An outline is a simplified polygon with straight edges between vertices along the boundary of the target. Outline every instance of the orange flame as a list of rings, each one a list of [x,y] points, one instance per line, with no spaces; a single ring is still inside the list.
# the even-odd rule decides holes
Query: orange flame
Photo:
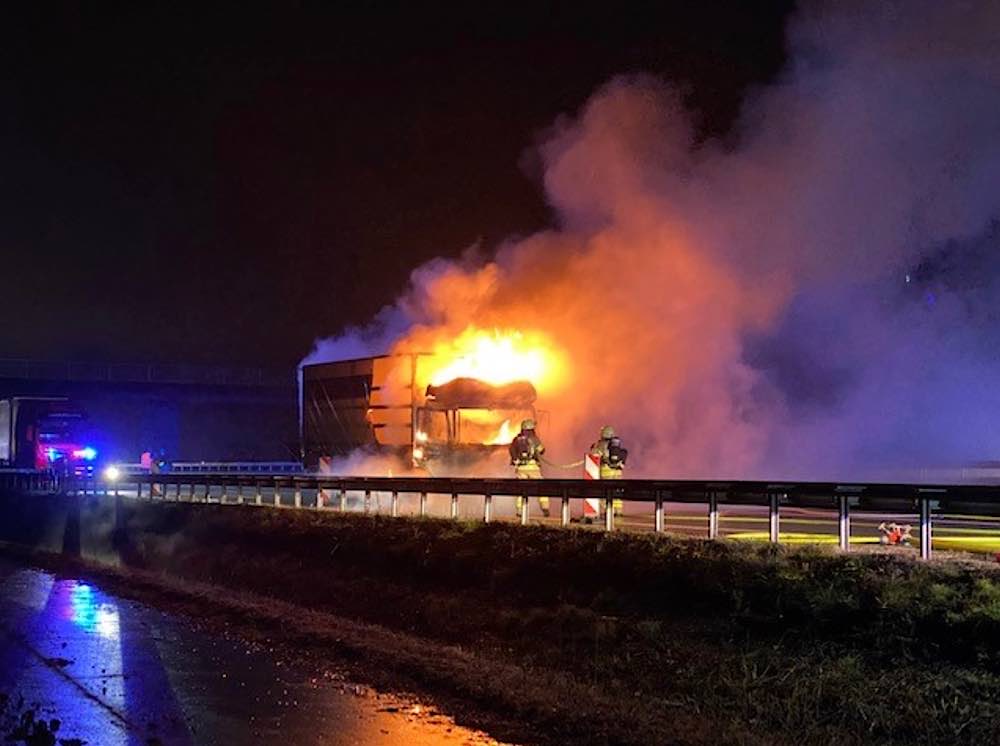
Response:
[[[501,385],[517,381],[530,381],[540,393],[559,388],[565,378],[565,356],[548,337],[540,332],[496,329],[490,331],[470,326],[455,337],[440,337],[432,342],[432,356],[426,368],[427,383],[439,385],[461,377],[475,378],[493,385]]]
[[[496,434],[489,439],[484,441],[484,445],[505,445],[510,444],[514,437],[512,432],[510,419],[504,420]]]

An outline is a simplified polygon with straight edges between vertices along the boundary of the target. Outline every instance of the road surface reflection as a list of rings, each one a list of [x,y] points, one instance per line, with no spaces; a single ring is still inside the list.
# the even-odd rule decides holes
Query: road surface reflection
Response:
[[[444,717],[415,717],[416,708],[387,707],[382,700],[337,680],[316,675],[280,659],[272,653],[202,633],[189,622],[103,592],[99,587],[77,579],[60,579],[0,559],[0,737],[27,744],[31,730],[54,733],[54,743],[73,746],[83,743],[111,746],[270,743],[331,745],[358,744],[434,746],[497,743],[483,735],[459,727]],[[31,712],[31,724],[23,719]]]

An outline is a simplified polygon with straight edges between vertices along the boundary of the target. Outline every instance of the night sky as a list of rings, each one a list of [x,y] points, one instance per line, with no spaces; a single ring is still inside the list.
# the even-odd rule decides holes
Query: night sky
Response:
[[[299,3],[277,3],[271,11],[252,13],[236,5],[209,13],[80,3],[6,13],[0,30],[0,233],[5,319],[0,335],[0,358],[292,365],[308,352],[313,339],[365,321],[402,290],[412,269],[434,256],[454,256],[478,240],[488,248],[508,235],[528,233],[551,222],[529,148],[560,114],[575,112],[594,89],[616,74],[646,71],[682,84],[707,136],[728,136],[744,90],[774,77],[784,59],[781,36],[791,3],[656,3],[639,10],[580,11],[579,4],[465,5],[463,11],[399,10],[388,4],[370,4],[365,12],[310,9]]]

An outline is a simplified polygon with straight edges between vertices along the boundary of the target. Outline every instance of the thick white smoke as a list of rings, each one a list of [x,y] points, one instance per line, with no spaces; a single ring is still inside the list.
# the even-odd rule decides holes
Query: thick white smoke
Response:
[[[320,343],[308,362],[372,354],[476,326],[539,329],[564,347],[572,364],[566,386],[539,404],[552,413],[547,439],[556,457],[569,459],[582,452],[602,423],[614,424],[629,445],[634,474],[663,476],[859,478],[900,474],[918,466],[954,464],[1000,455],[1000,230],[1000,6],[989,2],[812,3],[799,11],[789,28],[790,62],[778,82],[749,96],[733,139],[698,143],[691,117],[671,83],[643,77],[617,78],[595,93],[575,118],[559,123],[540,148],[546,191],[558,220],[554,229],[498,247],[492,260],[437,261],[414,272],[411,289],[372,328]]]

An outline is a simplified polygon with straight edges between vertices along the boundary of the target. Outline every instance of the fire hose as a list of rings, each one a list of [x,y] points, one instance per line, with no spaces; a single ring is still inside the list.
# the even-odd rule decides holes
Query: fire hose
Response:
[[[583,459],[569,464],[557,464],[553,463],[544,457],[540,457],[539,460],[548,466],[559,469],[570,469],[577,468],[583,465],[584,461]]]

